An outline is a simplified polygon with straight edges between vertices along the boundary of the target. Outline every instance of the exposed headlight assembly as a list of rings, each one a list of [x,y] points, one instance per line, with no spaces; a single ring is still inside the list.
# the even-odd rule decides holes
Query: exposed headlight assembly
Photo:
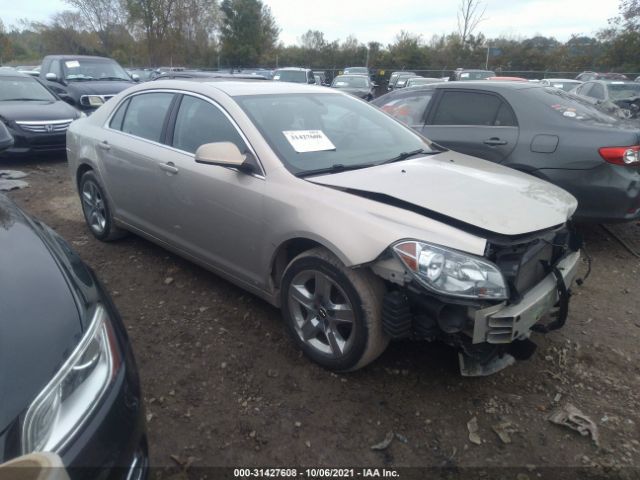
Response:
[[[419,282],[428,289],[439,294],[468,298],[502,300],[508,298],[508,289],[503,276],[498,267],[487,260],[424,242],[416,241],[402,241],[392,246],[393,251]]]
[[[121,363],[121,357],[110,321],[105,309],[99,305],[96,310],[89,327],[78,345],[53,378],[29,406],[22,427],[22,453],[26,454],[35,451],[59,451],[74,434],[89,416],[102,398],[115,376]]]

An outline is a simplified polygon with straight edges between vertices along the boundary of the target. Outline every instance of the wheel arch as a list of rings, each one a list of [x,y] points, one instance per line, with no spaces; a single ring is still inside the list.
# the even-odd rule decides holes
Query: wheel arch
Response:
[[[279,295],[280,285],[286,268],[295,257],[304,252],[319,247],[324,248],[340,259],[344,264],[348,265],[345,255],[334,246],[325,241],[309,236],[297,236],[283,241],[275,250],[270,261],[270,280],[274,293],[274,297],[279,303]]]

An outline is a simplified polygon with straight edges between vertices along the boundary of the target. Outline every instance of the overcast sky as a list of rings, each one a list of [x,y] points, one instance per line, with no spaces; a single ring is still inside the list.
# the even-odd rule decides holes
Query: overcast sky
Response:
[[[459,0],[317,0],[266,0],[282,30],[280,38],[286,45],[296,43],[301,34],[310,29],[319,30],[325,33],[325,38],[330,41],[337,39],[343,40],[352,33],[362,42],[377,41],[385,45],[393,41],[395,35],[403,29],[410,32],[420,34],[428,41],[433,34],[448,33],[456,29],[456,13]],[[518,37],[538,34],[553,36],[562,41],[567,40],[573,33],[591,35],[607,25],[607,19],[617,15],[618,0],[485,0],[486,11],[485,18],[479,29],[489,37],[502,36]],[[21,18],[44,21],[57,11],[67,8],[63,0],[0,0],[0,15],[6,27],[15,24]]]

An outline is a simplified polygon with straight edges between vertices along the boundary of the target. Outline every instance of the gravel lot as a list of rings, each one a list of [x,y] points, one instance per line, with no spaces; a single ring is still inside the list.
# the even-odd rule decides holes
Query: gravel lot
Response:
[[[547,466],[598,466],[595,471],[636,478],[628,467],[640,468],[640,348],[640,262],[599,226],[582,227],[593,262],[593,272],[584,286],[575,288],[570,317],[565,329],[534,338],[540,346],[534,357],[488,378],[460,378],[455,353],[446,346],[407,342],[392,344],[382,357],[361,372],[336,376],[310,363],[295,350],[286,335],[277,310],[214,275],[134,235],[110,245],[95,240],[84,225],[78,198],[62,158],[27,162],[0,161],[0,167],[27,171],[30,187],[8,194],[24,209],[56,229],[96,271],[109,288],[129,330],[141,374],[146,403],[152,465],[175,471],[180,462],[198,466],[474,466],[478,467],[511,466],[534,479],[535,471]],[[547,417],[553,409],[571,402],[599,426],[600,447],[573,430],[552,424]],[[640,223],[614,227],[640,251]],[[480,445],[470,442],[467,422],[476,416]],[[491,428],[504,421],[512,441],[505,444]],[[369,447],[382,441],[389,431],[397,434],[387,448],[376,452]]]

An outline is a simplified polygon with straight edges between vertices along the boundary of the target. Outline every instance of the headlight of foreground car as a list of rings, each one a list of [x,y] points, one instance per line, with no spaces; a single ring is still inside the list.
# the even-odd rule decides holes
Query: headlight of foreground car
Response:
[[[106,311],[102,306],[98,306],[88,329],[79,344],[54,377],[36,398],[28,408],[22,427],[22,450],[24,454],[36,451],[59,451],[88,417],[103,396],[118,370],[121,362],[121,357],[112,327]]]
[[[428,289],[436,293],[467,298],[492,299],[508,299],[508,289],[502,273],[494,264],[478,257],[468,255],[424,242],[414,241],[403,241],[393,245],[393,251],[419,282]]]

